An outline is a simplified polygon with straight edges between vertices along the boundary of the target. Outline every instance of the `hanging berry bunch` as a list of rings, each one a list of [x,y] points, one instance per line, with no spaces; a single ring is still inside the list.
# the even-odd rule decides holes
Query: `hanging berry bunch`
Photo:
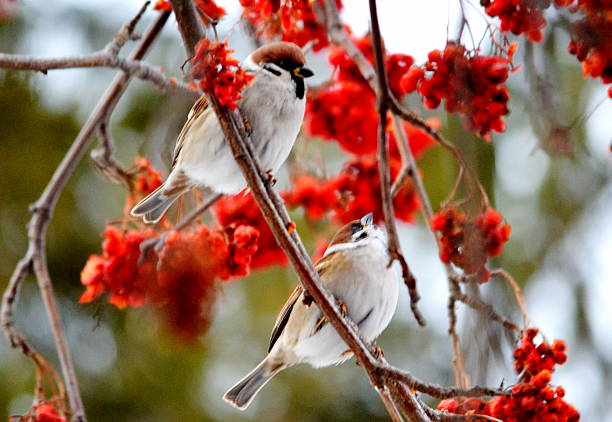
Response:
[[[431,109],[436,109],[444,99],[447,112],[463,114],[466,118],[466,129],[475,131],[481,136],[486,136],[492,131],[501,132],[505,130],[505,124],[502,117],[510,113],[507,104],[509,96],[507,88],[502,85],[508,78],[510,71],[510,57],[469,55],[465,47],[450,41],[443,51],[433,50],[428,55],[428,60],[425,64],[425,69],[428,73],[418,70],[409,70],[400,81],[400,88],[406,93],[416,89],[423,97],[425,106]]]
[[[163,322],[173,334],[185,340],[192,340],[206,329],[210,321],[218,290],[218,280],[229,280],[234,277],[245,277],[250,271],[251,260],[258,250],[259,230],[249,224],[227,222],[220,228],[212,229],[200,223],[191,229],[172,232],[165,238],[162,251],[158,255],[152,252],[142,257],[141,246],[144,241],[160,236],[158,231],[173,227],[168,222],[155,228],[128,228],[124,222],[121,226],[109,224],[103,234],[102,254],[90,256],[81,273],[81,281],[86,290],[80,297],[80,303],[89,303],[106,293],[109,302],[119,308],[141,306],[149,303],[160,313]],[[132,192],[128,199],[128,203],[149,193],[157,187],[161,180],[160,174],[152,168],[149,161],[137,157],[136,171],[132,172]]]
[[[576,422],[580,420],[580,416],[577,410],[564,400],[565,392],[563,388],[550,385],[555,366],[564,364],[567,359],[565,342],[556,339],[552,345],[543,341],[536,346],[534,340],[538,333],[538,329],[527,329],[521,344],[514,352],[515,369],[519,375],[519,383],[512,387],[510,396],[497,396],[487,401],[480,398],[456,398],[444,400],[439,403],[438,409],[457,414],[472,415],[476,414],[493,417],[503,421],[540,422],[544,421],[567,422]]]
[[[516,35],[525,34],[530,42],[540,42],[543,38],[542,30],[546,25],[546,20],[543,15],[544,10],[548,8],[551,4],[551,0],[481,0],[481,5],[485,7],[485,12],[492,17],[499,17],[502,31],[511,32]]]
[[[243,69],[239,67],[239,62],[230,55],[234,51],[227,48],[227,42],[212,42],[207,39],[202,39],[196,46],[196,52],[192,61],[193,65],[191,70],[191,74],[194,78],[199,80],[199,86],[205,92],[214,94],[221,104],[233,110],[237,107],[237,101],[241,98],[240,93],[243,88],[253,79],[253,75],[246,73]]]
[[[254,269],[262,268],[273,265],[285,265],[287,261],[286,256],[278,246],[275,239],[266,222],[257,204],[250,193],[223,197],[214,205],[213,210],[220,224],[224,226],[241,224],[250,226],[256,228],[259,234],[258,241],[258,247],[252,258],[251,267]]]
[[[322,16],[318,16],[316,7],[321,8],[324,1],[318,0],[313,1],[305,0],[239,0],[244,9],[243,16],[253,25],[258,36],[270,39],[279,38],[284,41],[293,42],[299,46],[303,46],[312,41],[314,51],[318,51],[329,45],[326,29],[324,25]],[[342,7],[341,0],[336,0],[338,9]]]
[[[499,255],[503,249],[503,244],[509,240],[511,227],[503,222],[502,216],[495,209],[487,209],[483,214],[470,218],[456,207],[450,206],[439,211],[430,221],[430,226],[433,231],[440,233],[440,259],[446,263],[451,263],[463,269],[466,274],[475,274],[481,282],[487,282],[490,276],[489,272],[486,268],[487,258]]]

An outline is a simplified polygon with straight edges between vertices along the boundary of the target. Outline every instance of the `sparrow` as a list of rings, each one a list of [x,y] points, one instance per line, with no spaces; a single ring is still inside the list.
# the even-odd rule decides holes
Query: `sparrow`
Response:
[[[401,274],[396,266],[388,267],[389,260],[386,231],[372,224],[374,216],[370,213],[359,220],[355,220],[345,225],[336,233],[324,254],[315,267],[324,286],[333,294],[342,312],[352,319],[358,327],[361,337],[367,342],[372,342],[388,325],[395,311],[398,299]],[[224,399],[239,409],[245,409],[264,385],[282,370],[301,363],[306,363],[316,368],[340,364],[353,356],[351,351],[304,289],[299,285],[294,289],[279,313],[272,332],[267,355],[258,366],[225,393]]]
[[[298,134],[304,117],[306,97],[306,87],[304,79],[313,76],[313,72],[305,66],[306,60],[302,50],[294,44],[286,42],[273,42],[256,49],[242,62],[242,69],[254,75],[252,83],[244,89],[238,107],[249,131],[253,149],[263,169],[271,175],[277,171],[287,158]],[[176,142],[170,174],[164,183],[132,208],[130,215],[143,218],[146,223],[158,222],[170,206],[182,195],[195,187],[208,189],[220,194],[237,194],[248,185],[235,161],[229,144],[225,139],[219,122],[205,94],[194,103]]]

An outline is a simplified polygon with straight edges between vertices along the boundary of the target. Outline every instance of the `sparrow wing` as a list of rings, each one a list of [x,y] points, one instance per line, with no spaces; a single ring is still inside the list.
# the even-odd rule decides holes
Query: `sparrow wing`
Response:
[[[268,352],[270,352],[276,342],[281,335],[289,319],[292,310],[295,304],[303,292],[303,288],[298,283],[295,287],[285,303],[282,308],[276,320],[271,336]]]
[[[281,335],[288,321],[295,304],[301,296],[304,290],[301,285],[297,284],[294,289],[283,306],[276,320],[271,336],[268,352],[271,350],[278,339]],[[332,253],[321,259],[314,267],[321,278],[324,285],[329,288],[330,283],[335,281],[325,274],[331,269],[339,264],[340,253]]]
[[[176,165],[179,156],[184,144],[186,134],[194,123],[196,121],[204,114],[209,110],[208,104],[208,100],[206,95],[202,95],[194,104],[189,112],[187,120],[180,133],[177,139],[173,155],[172,168]]]

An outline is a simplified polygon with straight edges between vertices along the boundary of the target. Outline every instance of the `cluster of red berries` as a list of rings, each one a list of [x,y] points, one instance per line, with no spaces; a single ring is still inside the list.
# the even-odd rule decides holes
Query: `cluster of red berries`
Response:
[[[131,199],[141,198],[149,194],[159,187],[163,182],[163,178],[160,172],[154,169],[150,160],[142,157],[136,157],[134,162],[136,168],[129,172],[132,176],[133,182],[132,188],[133,192],[131,192],[137,196]]]
[[[443,51],[434,50],[429,53],[425,68],[430,74],[429,79],[422,70],[412,70],[406,73],[400,82],[400,88],[407,93],[416,88],[423,97],[425,106],[431,109],[437,108],[442,100],[446,100],[445,109],[451,113],[459,113],[466,116],[466,129],[475,131],[481,136],[485,136],[492,131],[501,132],[505,130],[505,124],[502,117],[510,113],[507,104],[509,96],[507,88],[502,85],[508,78],[510,71],[510,59],[499,56],[470,56],[464,46],[449,42]]]
[[[369,212],[373,212],[376,220],[380,221],[383,216],[378,168],[378,163],[375,155],[364,155],[351,158],[338,174],[328,179],[321,179],[306,175],[298,177],[294,180],[292,190],[283,195],[286,202],[290,207],[303,206],[307,216],[313,218],[320,218],[329,214],[333,221],[343,224],[361,217]],[[400,219],[408,222],[413,221],[414,215],[418,208],[419,203],[411,183],[407,183],[398,191],[393,200],[395,216]],[[391,157],[389,162],[392,179],[396,177],[401,166],[401,161],[397,158]]]
[[[247,275],[250,269],[251,260],[258,250],[259,229],[250,225],[228,221],[219,229],[210,229],[200,223],[190,231],[172,232],[166,237],[164,247],[158,257],[152,251],[145,257],[141,256],[141,243],[158,235],[152,228],[141,230],[109,225],[103,234],[102,254],[90,256],[81,273],[81,282],[86,288],[80,299],[81,303],[91,302],[104,293],[108,293],[108,301],[117,307],[138,306],[151,303],[159,310],[166,325],[181,338],[189,340],[200,334],[207,328],[217,293],[217,279],[226,280]],[[150,161],[136,157],[134,169],[130,172],[132,176],[131,191],[126,204],[128,208],[136,201],[156,189],[162,182],[162,177],[151,165]],[[165,221],[162,228],[172,228]],[[261,227],[269,231],[264,223]]]
[[[39,402],[38,404],[33,406],[28,413],[22,416],[13,416],[9,418],[9,422],[68,422],[68,418],[66,416],[62,416],[62,412],[57,409],[51,402]]]
[[[534,340],[538,333],[538,329],[528,329],[520,346],[514,352],[515,368],[520,377],[520,383],[512,387],[510,395],[506,396],[496,396],[488,401],[478,398],[457,398],[444,400],[439,403],[438,409],[457,414],[491,416],[506,422],[577,422],[580,418],[578,411],[564,400],[565,390],[561,387],[554,387],[550,384],[555,365],[562,365],[567,360],[565,343],[558,339],[551,345],[546,342],[535,345]],[[475,421],[482,420],[475,417]]]
[[[590,76],[594,78],[601,77],[603,83],[606,84],[612,83],[612,18],[612,6],[608,6],[608,13],[591,13],[587,14],[585,19],[573,23],[571,36],[572,38],[568,46],[569,53],[575,56],[582,64],[583,73],[584,77]],[[608,89],[608,94],[612,99],[612,86]]]
[[[326,140],[336,140],[342,149],[353,154],[370,154],[376,152],[377,139],[378,115],[375,108],[376,100],[375,94],[367,87],[362,84],[351,81],[337,81],[310,95],[306,107],[305,126],[310,135],[320,137]]]
[[[278,37],[285,41],[292,42],[299,46],[303,46],[312,41],[314,51],[318,51],[329,45],[326,29],[321,17],[317,16],[313,8],[315,1],[305,0],[239,0],[244,9],[243,17],[254,26],[257,35],[272,39]],[[324,0],[318,0],[318,5],[322,10]],[[336,0],[338,9],[342,7],[341,0]]]
[[[211,24],[210,19],[214,23],[226,15],[226,10],[216,4],[214,0],[195,0],[196,7],[198,8],[200,18],[205,25]],[[172,7],[171,3],[167,0],[157,0],[153,7],[154,10],[167,11],[172,11]]]
[[[217,201],[213,209],[219,223],[224,226],[232,225],[246,225],[256,228],[259,234],[257,245],[257,250],[253,256],[250,265],[252,269],[262,268],[273,265],[286,265],[287,259],[284,253],[277,244],[273,234],[269,228],[253,196],[250,194],[239,194],[232,196],[226,196]]]
[[[483,214],[470,218],[454,206],[449,206],[438,212],[430,221],[430,226],[432,230],[440,233],[440,259],[446,263],[451,263],[463,269],[466,274],[475,274],[481,282],[487,282],[490,276],[489,272],[486,268],[487,258],[499,255],[502,251],[504,243],[509,240],[511,227],[503,222],[502,216],[495,209],[487,209]]]
[[[328,60],[335,70],[332,79],[329,84],[309,95],[306,111],[305,126],[310,135],[320,137],[326,140],[335,140],[344,150],[353,154],[371,154],[376,151],[377,143],[378,114],[376,108],[376,95],[350,56],[340,46],[332,46],[330,50]],[[402,95],[401,83],[406,73],[410,71],[413,61],[412,57],[401,54],[392,54],[387,57],[386,65],[389,77],[389,85],[394,94],[398,97]],[[370,63],[373,63],[373,54],[372,41],[369,35],[352,39],[355,45]]]
[[[136,306],[152,303],[161,310],[165,321],[179,337],[190,339],[200,334],[207,326],[216,297],[216,279],[226,280],[235,276],[244,276],[248,274],[250,261],[257,248],[258,230],[250,226],[240,225],[229,225],[221,230],[212,230],[200,224],[197,229],[190,231],[173,232],[166,238],[164,247],[158,258],[152,252],[141,258],[140,244],[154,236],[154,231],[125,230],[109,225],[103,233],[102,255],[91,255],[81,273],[81,281],[86,289],[80,299],[81,303],[91,302],[104,293],[108,293],[108,301],[117,307]]]
[[[542,30],[546,25],[546,20],[543,15],[544,10],[548,8],[551,4],[551,0],[481,0],[480,3],[485,8],[485,12],[490,16],[499,18],[501,22],[501,31],[511,32],[516,35],[525,34],[530,42],[540,42],[543,38]]]
[[[196,45],[196,51],[192,63],[191,75],[199,81],[200,88],[205,92],[214,94],[218,99],[220,104],[232,109],[237,108],[237,102],[240,98],[240,92],[252,80],[254,76],[245,72],[239,65],[239,61],[231,57],[232,50],[228,49],[227,42],[212,42],[208,39],[202,39]]]

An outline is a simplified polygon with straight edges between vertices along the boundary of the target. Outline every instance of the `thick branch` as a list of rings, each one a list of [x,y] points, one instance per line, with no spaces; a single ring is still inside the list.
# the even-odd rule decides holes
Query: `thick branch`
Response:
[[[116,77],[99,102],[52,176],[41,196],[31,208],[32,216],[28,226],[29,247],[24,257],[16,267],[3,298],[1,316],[3,329],[13,346],[20,346],[27,357],[32,355],[23,349],[27,344],[22,336],[14,329],[12,317],[19,285],[32,270],[35,272],[43,300],[49,317],[59,356],[69,401],[73,421],[85,421],[85,414],[72,361],[59,315],[47,266],[45,248],[46,231],[59,197],[62,191],[90,143],[92,137],[101,122],[104,122],[117,103],[126,88],[131,76],[127,73],[121,73]],[[130,60],[140,60],[148,50],[168,19],[169,13],[163,12],[150,27],[131,55]],[[130,24],[132,29],[136,22]]]

